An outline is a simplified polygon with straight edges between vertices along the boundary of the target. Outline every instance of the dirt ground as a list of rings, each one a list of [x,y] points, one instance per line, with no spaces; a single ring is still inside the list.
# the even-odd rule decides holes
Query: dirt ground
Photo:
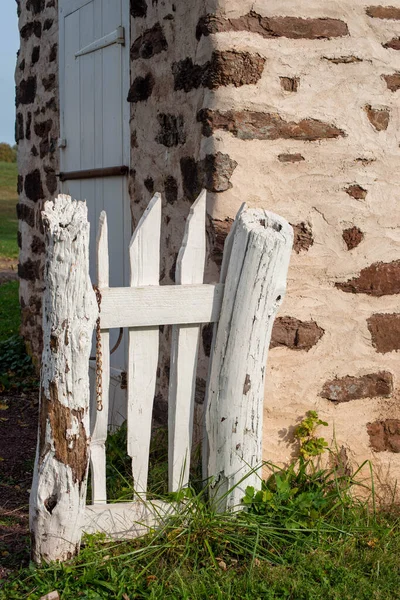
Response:
[[[25,396],[8,396],[0,395],[0,542],[0,579],[7,577],[12,570],[28,563],[29,555],[28,504],[36,446],[38,404],[37,393]]]

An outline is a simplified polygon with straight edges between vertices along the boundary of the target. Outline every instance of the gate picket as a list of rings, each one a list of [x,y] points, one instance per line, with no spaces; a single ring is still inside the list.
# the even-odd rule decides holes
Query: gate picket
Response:
[[[169,491],[173,492],[188,484],[192,439],[194,404],[199,337],[200,331],[200,325],[173,325],[172,339],[168,409],[169,485]],[[206,248],[205,227],[206,205],[206,192],[203,190],[192,206],[187,220],[183,242],[178,255],[175,280],[177,284],[188,284],[203,283]]]
[[[159,326],[138,328],[129,328],[128,358],[127,431],[127,452],[132,460],[132,470],[135,494],[139,494],[144,499],[147,488],[153,402],[155,393],[156,377],[159,347]],[[158,286],[160,274],[160,244],[161,222],[161,195],[157,193],[152,199],[141,219],[132,237],[129,249],[131,274],[130,279],[130,287],[147,286]]]

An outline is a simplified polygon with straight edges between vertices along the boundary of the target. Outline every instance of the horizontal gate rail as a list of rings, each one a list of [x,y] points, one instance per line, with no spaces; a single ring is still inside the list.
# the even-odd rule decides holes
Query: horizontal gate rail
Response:
[[[198,324],[218,321],[222,303],[224,284],[194,284],[187,285],[150,286],[127,288],[101,288],[102,299],[101,304],[101,328],[106,329],[122,327],[145,327],[175,324]]]

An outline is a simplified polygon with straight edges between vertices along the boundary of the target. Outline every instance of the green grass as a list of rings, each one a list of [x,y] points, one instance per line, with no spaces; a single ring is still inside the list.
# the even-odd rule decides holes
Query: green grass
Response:
[[[209,508],[202,497],[198,495],[160,530],[138,541],[102,544],[99,537],[88,537],[79,558],[61,565],[54,564],[41,568],[31,567],[21,571],[0,590],[0,600],[38,599],[56,589],[63,600],[149,599],[247,599],[251,600],[280,598],[291,599],[362,600],[399,598],[400,570],[400,534],[398,517],[390,513],[379,513],[375,516],[365,505],[354,503],[323,518],[312,528],[287,529],[283,524],[252,513],[232,514],[217,514]]]
[[[18,200],[17,195],[17,167],[16,163],[10,163],[0,162],[0,257],[17,258],[18,256],[17,236],[18,224],[16,213],[16,205]]]
[[[11,281],[0,285],[0,342],[5,340],[17,334],[18,334],[20,325],[20,309],[18,295],[18,289],[19,285],[17,281]]]
[[[267,464],[271,474],[258,491],[247,488],[245,510],[239,513],[217,513],[208,497],[209,487],[196,493],[189,487],[177,514],[168,519],[160,529],[151,531],[146,537],[128,542],[106,542],[102,536],[86,536],[81,554],[69,562],[38,567],[33,565],[20,571],[0,589],[0,600],[36,600],[56,589],[62,600],[86,599],[91,600],[132,600],[136,599],[185,600],[207,599],[256,600],[272,599],[309,600],[384,600],[400,598],[400,517],[393,507],[377,512],[371,497],[362,502],[352,493],[361,485],[365,489],[365,482],[360,481],[361,468],[352,476],[342,474],[340,468],[320,468],[318,460],[307,454],[283,470]],[[124,485],[130,486],[125,455],[118,450],[127,433],[123,429],[112,436],[108,448],[108,459],[117,469],[107,471],[114,492],[122,494],[121,499],[126,500]],[[309,417],[301,423],[309,426],[305,433],[299,428],[300,450],[307,448],[320,454],[326,450],[309,444],[313,441],[321,443],[314,433],[320,422],[316,413],[309,413]],[[155,463],[159,451],[160,470],[152,485],[166,468],[164,449],[165,445],[164,432],[157,432],[151,455]],[[118,488],[115,472],[122,478],[122,488]],[[370,476],[369,464],[365,468]]]

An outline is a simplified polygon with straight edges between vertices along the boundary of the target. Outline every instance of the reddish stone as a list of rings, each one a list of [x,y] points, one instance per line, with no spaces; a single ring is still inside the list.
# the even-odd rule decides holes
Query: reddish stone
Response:
[[[385,353],[400,350],[400,314],[392,313],[393,314],[381,313],[383,314],[375,313],[367,320],[369,332],[370,330],[373,345],[379,353]]]
[[[211,248],[210,253],[210,258],[218,265],[222,265],[223,252],[224,248],[225,240],[231,228],[233,223],[233,219],[227,218],[224,220],[214,219],[210,219],[210,224],[211,226],[209,231],[210,235],[210,244]]]
[[[296,153],[292,154],[288,153],[289,154],[282,154],[278,155],[278,159],[280,162],[289,163],[301,162],[305,160],[305,159],[300,153]]]
[[[393,92],[397,91],[400,87],[400,73],[393,73],[395,74],[387,75],[382,75],[382,77],[385,81],[389,90]]]
[[[364,237],[363,232],[357,227],[355,226],[344,230],[342,236],[347,246],[347,249],[350,250],[356,247],[360,244]]]
[[[373,126],[377,131],[382,131],[386,130],[389,124],[390,114],[389,109],[380,109],[372,108],[371,105],[367,105],[365,108],[369,120]]]
[[[314,242],[312,235],[312,231],[310,226],[304,222],[300,223],[292,226],[294,231],[294,238],[293,247],[294,251],[298,254],[302,251],[308,251]]]
[[[381,262],[375,263],[361,270],[360,275],[345,282],[338,282],[334,285],[339,289],[347,293],[364,293],[368,295],[380,297],[386,295],[400,294],[400,260],[389,263],[383,263]]]
[[[270,348],[281,347],[286,347],[295,350],[302,350],[309,351],[321,338],[324,334],[324,330],[314,321],[302,321],[292,317],[278,317],[275,321],[272,332]]]
[[[366,198],[368,192],[358,184],[350,185],[350,186],[344,190],[347,194],[354,198],[358,200],[362,200]]]
[[[383,47],[387,49],[400,50],[400,38],[394,38],[387,42],[388,43],[383,44]]]
[[[386,397],[390,397],[393,391],[393,377],[390,372],[381,372],[359,376],[347,376],[328,381],[324,385],[320,396],[331,401],[341,403],[363,398]]]
[[[200,162],[200,168],[204,173],[204,185],[207,190],[214,192],[222,192],[232,187],[230,180],[235,169],[238,163],[229,157],[229,155],[219,152],[213,155],[207,155],[204,160]]]
[[[366,12],[369,17],[374,18],[396,20],[400,20],[400,9],[392,6],[370,6],[366,8]]]
[[[377,452],[390,451],[388,452],[399,453],[400,451],[400,420],[396,419],[387,419],[383,421],[377,421],[367,424],[367,431],[369,435],[371,448]]]
[[[314,119],[304,119],[298,122],[286,121],[277,113],[269,113],[250,111],[235,111],[231,110],[226,112],[214,111],[210,109],[201,109],[197,116],[197,120],[202,123],[202,134],[208,137],[216,130],[221,129],[229,132],[239,139],[246,140],[256,139],[260,140],[293,139],[312,141],[342,137],[346,134],[333,125]]]
[[[297,92],[298,90],[300,79],[296,77],[292,78],[288,77],[280,77],[280,80],[282,89],[288,92]]]
[[[257,54],[251,54],[247,52],[231,51],[220,51],[213,52],[211,60],[202,65],[198,65],[194,64],[191,58],[187,58],[173,65],[174,82],[174,89],[188,92],[193,89],[204,87],[211,89],[215,89],[222,86],[233,85],[236,87],[252,84],[256,84],[260,79],[264,69],[265,59]]]
[[[194,200],[200,192],[203,187],[209,191],[218,193],[226,190],[232,187],[230,180],[233,173],[238,163],[230,158],[229,155],[218,152],[215,154],[208,154],[204,159],[197,161],[192,157],[185,157],[181,159],[180,164],[182,177],[183,191],[188,200]]]
[[[276,16],[278,17],[264,17],[253,11],[241,17],[231,19],[227,19],[221,16],[209,14],[201,18],[197,26],[196,33],[197,39],[200,39],[202,35],[206,36],[217,32],[240,31],[247,31],[258,34],[265,38],[275,38],[284,37],[294,39],[307,39],[311,40],[320,39],[327,39],[349,35],[348,27],[346,23],[338,19],[326,18],[311,18],[307,19],[298,17]]]

